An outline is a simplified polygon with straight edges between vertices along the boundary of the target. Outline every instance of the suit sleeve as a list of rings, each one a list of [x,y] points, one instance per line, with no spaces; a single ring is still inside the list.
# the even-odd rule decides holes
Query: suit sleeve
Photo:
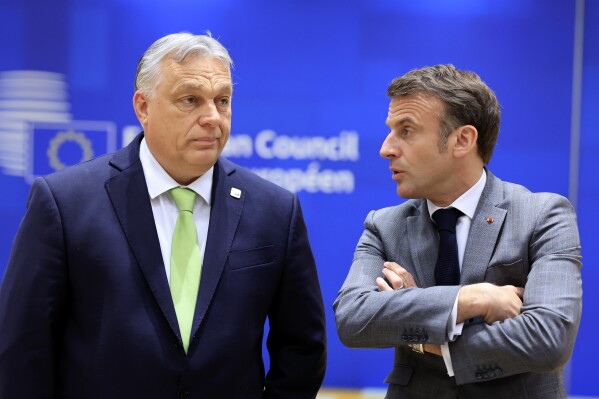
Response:
[[[528,254],[530,269],[525,287],[522,311],[518,317],[489,325],[483,323],[465,327],[460,338],[449,345],[457,384],[462,384],[493,379],[526,372],[546,372],[561,368],[571,355],[580,321],[582,305],[580,246],[575,214],[569,202],[563,197],[552,195],[545,202],[532,205],[538,208],[534,229],[528,242]]]
[[[294,196],[289,228],[288,245],[285,268],[278,291],[269,314],[270,329],[267,341],[267,345],[270,358],[270,369],[266,377],[265,389],[263,397],[270,399],[278,398],[301,399],[315,398],[324,377],[326,360],[326,340],[324,308],[314,259],[312,253],[298,198]]]
[[[385,215],[371,210],[364,223],[365,229],[358,243],[350,270],[333,306],[335,313],[338,334],[341,340],[346,346],[360,348],[380,348],[393,347],[414,343],[444,343],[447,339],[447,324],[459,287],[443,286],[423,288],[411,288],[394,291],[380,291],[376,284],[376,277],[384,277],[382,271],[384,262],[395,259],[399,254],[388,254],[384,242],[385,233],[379,230],[379,218],[386,219]],[[393,242],[394,248],[408,248]],[[413,265],[401,264],[409,270]],[[403,259],[408,259],[410,254],[403,254]],[[387,232],[387,237],[396,236]]]
[[[48,185],[43,178],[37,178],[34,183],[29,195],[28,208],[13,244],[11,255],[0,289],[0,324],[2,331],[0,335],[0,398],[24,397],[33,399],[54,397],[54,371],[56,366],[55,349],[60,340],[67,297],[66,263],[62,227],[59,212]]]

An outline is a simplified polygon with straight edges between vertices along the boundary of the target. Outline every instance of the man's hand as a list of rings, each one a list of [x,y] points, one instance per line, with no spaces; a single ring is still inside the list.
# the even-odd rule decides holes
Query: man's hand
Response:
[[[522,301],[524,293],[524,288],[510,285],[502,286],[498,286],[488,283],[480,283],[464,286],[460,289],[458,303],[457,322],[459,323],[471,318],[481,316],[487,324],[515,317],[521,313]]]
[[[418,288],[412,275],[405,269],[396,263],[394,262],[385,262],[382,272],[386,279],[386,280],[380,277],[376,279],[377,285],[381,291],[385,291],[396,290],[404,288]],[[440,346],[436,344],[423,344],[423,351],[442,356],[442,354]],[[388,284],[389,281],[391,285]]]
[[[404,288],[416,288],[417,286],[413,277],[408,271],[396,263],[394,262],[385,262],[382,272],[386,279],[379,277],[376,280],[378,288],[382,291],[398,290]]]

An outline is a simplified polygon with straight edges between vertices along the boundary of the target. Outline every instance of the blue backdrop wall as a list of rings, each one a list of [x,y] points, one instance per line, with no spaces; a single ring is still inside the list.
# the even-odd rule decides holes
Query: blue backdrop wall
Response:
[[[225,151],[231,159],[292,190],[300,195],[318,267],[328,318],[330,353],[325,385],[341,387],[380,386],[392,362],[392,350],[350,350],[342,346],[336,335],[331,306],[347,272],[367,211],[399,203],[386,163],[377,153],[386,134],[387,84],[395,77],[417,67],[445,62],[476,71],[496,92],[503,109],[503,120],[491,170],[502,179],[524,184],[534,191],[552,191],[568,196],[574,178],[583,248],[584,309],[582,326],[571,365],[571,394],[599,395],[599,387],[592,362],[599,354],[590,335],[599,328],[599,295],[588,288],[599,282],[599,275],[593,266],[599,256],[593,227],[599,222],[599,213],[591,200],[598,197],[597,175],[599,80],[599,3],[591,1],[504,0],[500,2],[476,0],[369,1],[315,0],[290,1],[180,0],[71,0],[2,0],[0,10],[0,161],[0,276],[8,260],[11,244],[24,211],[30,178],[122,146],[139,130],[131,104],[137,59],[153,41],[166,34],[181,31],[200,33],[209,29],[229,50],[235,62],[232,140]],[[582,107],[573,109],[573,89],[576,85],[576,10],[585,5]],[[580,112],[580,157],[570,158],[572,116]],[[571,160],[577,173],[570,175]]]

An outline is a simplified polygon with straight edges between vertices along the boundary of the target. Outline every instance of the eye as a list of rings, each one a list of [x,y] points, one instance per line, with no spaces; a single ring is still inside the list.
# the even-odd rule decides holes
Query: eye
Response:
[[[228,106],[230,102],[230,98],[228,97],[221,97],[217,99],[217,105],[218,105],[222,107],[226,107]]]
[[[406,137],[410,136],[412,134],[412,130],[409,128],[403,128],[400,133],[401,136],[405,138]]]
[[[178,109],[184,112],[190,112],[197,108],[199,101],[197,97],[193,96],[189,95],[191,96],[186,96],[178,98],[175,104]]]
[[[196,103],[196,101],[195,97],[191,96],[187,96],[189,97],[185,97],[180,100],[183,104],[188,105],[192,105]]]

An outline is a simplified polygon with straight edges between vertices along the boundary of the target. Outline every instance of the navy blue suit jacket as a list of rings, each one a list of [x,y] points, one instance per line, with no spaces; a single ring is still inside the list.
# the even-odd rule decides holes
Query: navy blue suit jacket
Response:
[[[17,234],[0,292],[0,398],[213,398],[314,398],[324,375],[326,355],[325,321],[320,288],[303,218],[297,197],[222,158],[215,164],[211,215],[202,274],[188,355],[183,349],[139,155],[140,136],[122,150],[36,180],[30,192],[27,211]],[[265,376],[262,355],[263,330],[268,316],[270,329],[267,342],[271,367]],[[241,199],[229,195],[232,187],[241,189]]]

